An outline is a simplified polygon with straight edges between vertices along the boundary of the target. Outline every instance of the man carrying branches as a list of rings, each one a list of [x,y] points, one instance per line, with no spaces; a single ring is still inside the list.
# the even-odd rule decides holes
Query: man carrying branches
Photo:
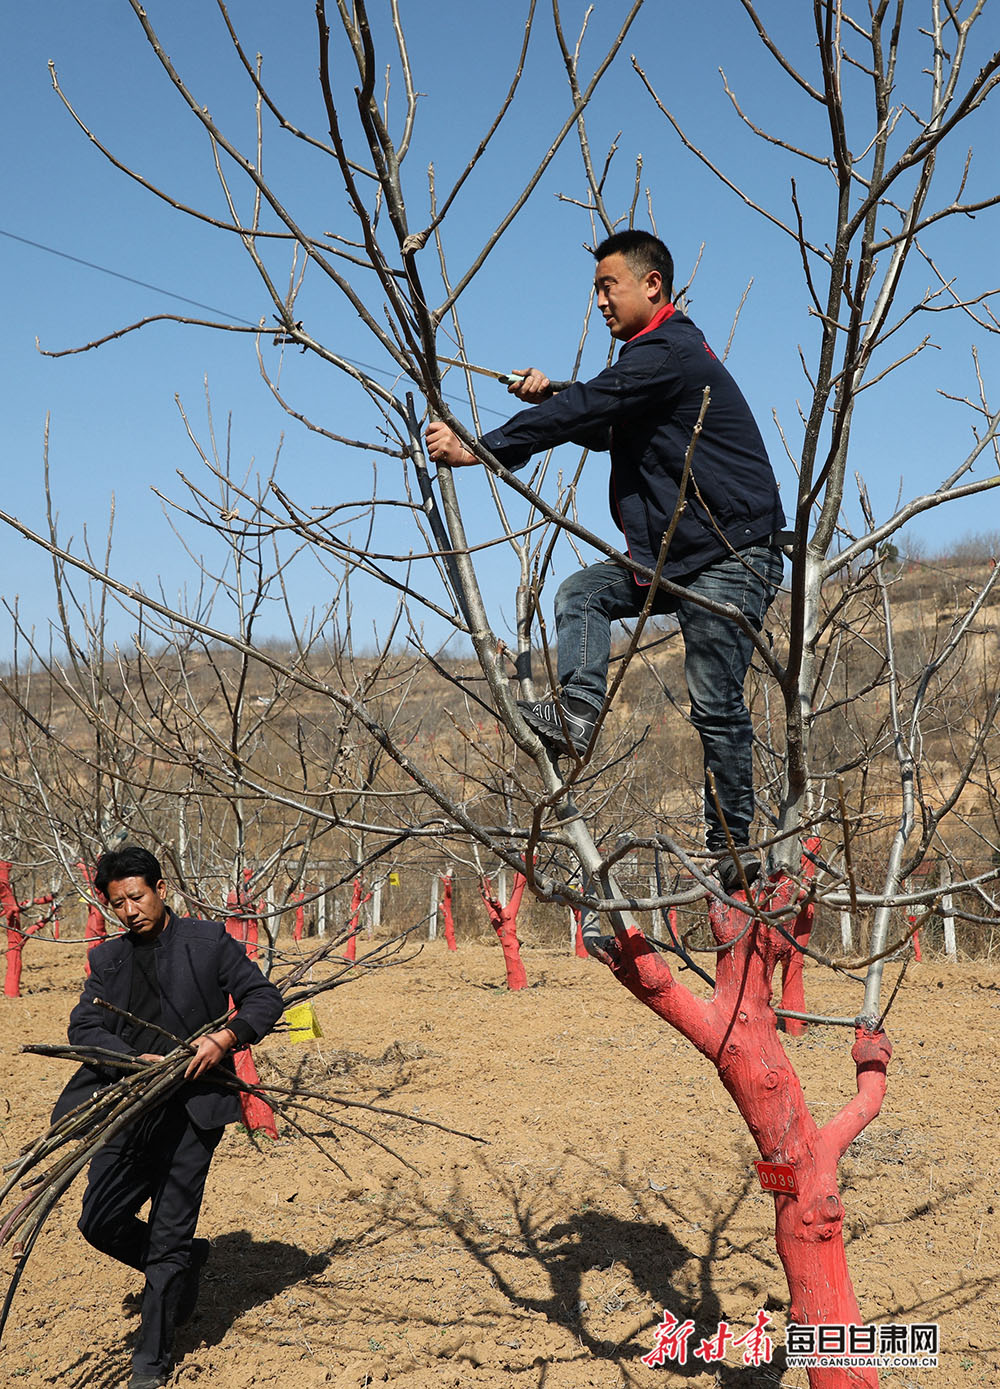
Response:
[[[628,230],[608,237],[596,250],[595,297],[612,336],[623,344],[617,360],[592,380],[555,391],[549,379],[534,367],[518,373],[510,391],[531,406],[479,441],[503,466],[516,471],[535,453],[566,441],[611,453],[610,510],[633,562],[710,603],[731,605],[758,632],[782,577],[779,535],[784,520],[776,483],[759,430],[740,389],[692,322],[672,302],[673,261],[664,243],[647,232]],[[740,624],[700,603],[656,589],[649,611],[675,614],[682,632],[692,722],[703,741],[705,775],[706,848],[720,856],[719,876],[727,892],[756,876],[760,865],[748,849],[753,812],[752,725],[742,691],[754,644]],[[519,704],[523,717],[553,752],[582,756],[588,751],[605,702],[613,620],[639,616],[649,599],[650,578],[606,559],[564,579],[555,599],[560,697]],[[431,460],[458,467],[479,462],[446,424],[433,421],[425,432]]]
[[[229,1052],[267,1034],[283,1011],[283,998],[220,923],[176,916],[165,903],[166,887],[158,860],[144,848],[127,846],[100,857],[94,878],[94,891],[104,894],[126,933],[95,948],[89,956],[91,971],[82,997],[70,1015],[69,1040],[73,1046],[101,1048],[156,1063],[182,1040],[200,1034],[181,1083],[166,1100],[107,1141],[91,1162],[79,1227],[90,1245],[145,1274],[140,1327],[133,1353],[130,1389],[152,1389],[165,1384],[170,1370],[174,1328],[194,1313],[199,1273],[208,1251],[207,1241],[194,1239],[207,1173],[224,1126],[240,1117],[239,1093],[212,1080],[214,1068],[235,1079]],[[74,1074],[56,1104],[52,1122],[88,1100],[121,1072],[85,1065]],[[149,1221],[139,1221],[136,1212],[149,1199]]]

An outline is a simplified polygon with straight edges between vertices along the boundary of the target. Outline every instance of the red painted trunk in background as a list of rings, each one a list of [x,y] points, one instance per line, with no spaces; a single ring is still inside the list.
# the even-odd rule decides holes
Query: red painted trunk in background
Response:
[[[527,977],[520,955],[520,947],[516,931],[516,920],[526,882],[524,875],[516,873],[509,903],[504,907],[493,893],[490,877],[484,876],[481,881],[480,890],[492,925],[499,939],[505,964],[507,988],[513,991],[526,987]]]
[[[91,949],[106,938],[107,928],[105,919],[99,908],[92,903],[88,903],[88,912],[85,931],[88,956]],[[81,860],[76,866],[80,873],[87,888],[95,897],[99,896],[93,887],[93,871]],[[85,974],[90,975],[89,959],[85,964]]]
[[[258,954],[258,922],[252,915],[254,905],[245,891],[231,891],[227,898],[227,909],[232,913],[225,921],[225,930],[243,946],[249,958],[256,959]],[[273,1109],[258,1097],[241,1093],[240,1099],[244,1125],[251,1132],[260,1131],[275,1139],[278,1137]],[[234,1061],[237,1077],[246,1084],[259,1085],[259,1078],[251,1050],[248,1046],[234,1053]]]
[[[836,1165],[849,1144],[879,1112],[886,1088],[886,1066],[892,1050],[884,1033],[870,1034],[858,1029],[851,1055],[856,1065],[857,1093],[834,1118],[818,1128],[808,1108],[797,1076],[781,1043],[771,1002],[774,969],[794,947],[775,930],[713,900],[709,915],[716,942],[730,947],[719,954],[713,998],[701,1001],[674,979],[666,963],[635,927],[617,935],[615,975],[634,995],[684,1035],[711,1060],[745,1120],[764,1160],[793,1166],[798,1195],[774,1195],[776,1243],[791,1295],[790,1321],[805,1324],[863,1324],[847,1268],[842,1232],[844,1213],[837,1186]],[[871,1389],[879,1383],[874,1369],[837,1368],[809,1370],[811,1389]],[[768,909],[791,902],[795,886],[785,878],[771,882]],[[800,921],[794,935],[806,930]]]
[[[356,960],[358,926],[361,907],[368,901],[371,894],[363,895],[363,887],[361,877],[354,880],[350,912],[349,925],[352,933],[345,946],[345,957],[352,962]]]
[[[242,1093],[240,1097],[244,1123],[247,1129],[253,1132],[259,1131],[274,1139],[278,1138],[274,1113],[270,1106],[259,1096]],[[250,1047],[248,1046],[236,1052],[233,1059],[237,1076],[244,1083],[255,1086],[259,1085],[259,1077]]]
[[[455,937],[453,912],[452,908],[453,894],[453,880],[451,874],[444,874],[441,879],[443,887],[442,899],[440,905],[444,920],[446,945],[451,952],[457,949]]]
[[[22,953],[24,937],[20,930],[20,908],[11,886],[9,876],[11,865],[10,861],[0,861],[0,914],[6,919],[7,944],[4,995],[8,997],[19,997],[22,962]]]
[[[790,950],[781,958],[782,981],[781,1008],[795,1012],[805,1012],[804,981],[804,956],[800,950]],[[799,945],[804,946],[808,943],[813,924],[815,907],[811,901],[798,914],[791,932]],[[806,1030],[806,1022],[793,1018],[781,1018],[780,1025],[788,1035],[802,1035]]]
[[[245,891],[231,891],[227,897],[227,909],[230,913],[225,922],[226,931],[243,946],[249,958],[256,960],[259,954],[259,926],[252,900]],[[264,902],[259,904],[259,910],[264,910]]]
[[[583,941],[582,930],[582,910],[574,908],[572,912],[575,924],[575,955],[580,958],[588,958],[588,953]]]
[[[24,941],[54,917],[44,917],[25,929],[21,927],[21,912],[24,907],[52,905],[54,901],[53,894],[47,894],[22,903],[18,902],[10,882],[11,862],[0,860],[0,915],[6,919],[7,942],[4,996],[19,998],[23,958]]]
[[[22,954],[24,938],[18,929],[8,926],[6,934],[7,938],[5,981],[4,986],[4,993],[5,997],[20,998],[20,983],[22,968]]]

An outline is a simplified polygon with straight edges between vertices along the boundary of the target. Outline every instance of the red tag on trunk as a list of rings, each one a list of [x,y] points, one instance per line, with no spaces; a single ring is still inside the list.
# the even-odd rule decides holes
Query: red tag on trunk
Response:
[[[797,1193],[797,1188],[794,1169],[791,1165],[761,1161],[754,1162],[762,1189],[774,1193],[791,1195]]]

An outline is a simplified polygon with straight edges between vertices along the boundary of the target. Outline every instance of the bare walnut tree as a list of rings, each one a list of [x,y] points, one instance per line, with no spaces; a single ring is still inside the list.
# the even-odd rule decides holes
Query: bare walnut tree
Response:
[[[76,778],[32,824],[33,847],[67,840],[66,812],[88,777],[107,780],[119,820],[174,847],[173,871],[197,895],[238,866],[263,863],[296,888],[325,843],[349,873],[407,837],[447,844],[450,859],[474,852],[523,875],[531,894],[583,910],[588,938],[605,935],[614,976],[712,1059],[766,1160],[792,1167],[798,1192],[776,1195],[776,1234],[796,1322],[861,1322],[846,1266],[836,1162],[882,1105],[889,1054],[881,990],[884,962],[907,941],[899,906],[939,906],[944,886],[995,918],[997,663],[983,662],[975,697],[960,687],[987,614],[996,625],[995,569],[980,568],[955,588],[945,630],[900,631],[898,599],[914,587],[901,558],[900,530],[917,515],[997,486],[999,412],[976,359],[970,397],[975,442],[943,462],[939,486],[876,516],[864,479],[849,472],[862,396],[904,372],[932,342],[922,325],[948,313],[978,333],[996,333],[995,289],[959,292],[948,256],[948,223],[994,207],[1000,194],[975,195],[976,165],[962,131],[1000,82],[1000,51],[979,52],[986,5],[814,2],[767,23],[750,0],[728,7],[760,42],[760,72],[819,115],[797,132],[765,129],[725,77],[721,98],[772,158],[823,181],[827,197],[801,198],[797,174],[781,207],[693,139],[644,59],[633,57],[636,105],[765,221],[776,252],[801,273],[803,397],[797,429],[779,428],[797,478],[788,594],[772,613],[775,641],[754,634],[761,840],[772,871],[762,892],[725,897],[697,843],[695,772],[675,737],[676,639],[644,611],[617,655],[600,734],[582,756],[554,762],[515,707],[553,667],[543,598],[557,539],[618,561],[669,594],[685,594],[584,526],[576,511],[582,457],[542,459],[529,475],[510,474],[479,444],[478,363],[467,353],[464,314],[483,282],[500,298],[494,251],[516,231],[555,158],[575,143],[580,181],[563,193],[589,242],[657,212],[638,163],[619,194],[615,132],[599,156],[589,125],[596,86],[622,52],[642,5],[633,3],[594,60],[590,10],[569,40],[558,0],[551,7],[565,96],[563,119],[542,137],[534,165],[503,143],[543,21],[529,3],[520,50],[492,121],[469,139],[466,164],[442,187],[434,162],[415,171],[422,98],[440,77],[410,59],[423,18],[405,19],[396,2],[316,4],[315,63],[323,124],[307,129],[240,39],[238,18],[219,0],[220,33],[243,74],[253,136],[213,115],[211,94],[194,89],[155,28],[157,7],[128,0],[147,43],[204,143],[221,192],[213,205],[195,206],[122,161],[52,71],[56,91],[88,138],[177,215],[205,222],[256,270],[261,294],[245,323],[178,321],[253,338],[262,382],[294,420],[328,439],[337,467],[317,493],[243,475],[184,418],[204,468],[170,504],[201,573],[199,597],[184,609],[115,578],[112,567],[4,518],[53,554],[66,658],[32,651],[33,676],[13,675],[6,689],[25,781],[41,786],[69,762],[51,711],[60,698],[88,711],[95,746],[72,749]],[[792,1019],[851,1027],[858,1096],[819,1128],[779,1038],[772,974],[804,950],[825,964],[865,971],[855,1018],[827,1017],[822,1003]],[[490,510],[470,503],[457,474],[426,459],[421,437],[427,418],[445,420],[486,469]],[[135,652],[111,658],[97,613],[67,600],[72,570],[136,616]],[[322,364],[341,393],[355,392],[349,427],[297,400],[291,348]],[[397,619],[374,655],[358,656],[353,592],[370,581],[398,596]],[[831,959],[807,944],[817,910],[847,914],[870,931],[860,957]],[[418,751],[420,688],[432,672],[455,733],[445,748]],[[331,594],[326,609],[308,616],[293,611],[284,586],[292,566],[308,566]],[[104,784],[93,784],[74,819],[74,842],[97,847],[109,828],[93,811]],[[474,664],[446,659],[423,638],[425,620],[471,644]],[[288,652],[260,639],[262,608],[275,600],[287,609]],[[341,225],[324,231],[306,182],[342,193]],[[709,898],[700,954],[671,923]],[[877,1383],[874,1370],[811,1370],[814,1387]],[[498,603],[481,581],[496,549],[508,554],[510,580]],[[484,171],[492,172],[492,226],[470,215]],[[384,367],[362,367],[344,324],[348,315]],[[666,962],[673,952],[710,986],[700,993],[679,983]],[[946,877],[906,891],[929,854],[946,861]],[[149,318],[105,332],[73,351],[89,351],[154,323]],[[472,429],[450,407],[456,379],[463,382]],[[505,151],[507,181],[496,189],[494,149]],[[279,175],[289,151],[300,182]],[[566,375],[579,371],[586,325]]]

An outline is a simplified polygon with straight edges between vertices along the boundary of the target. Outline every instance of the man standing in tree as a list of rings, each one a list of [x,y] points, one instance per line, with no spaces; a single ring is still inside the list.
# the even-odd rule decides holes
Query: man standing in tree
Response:
[[[241,1117],[238,1093],[213,1079],[212,1071],[234,1078],[229,1052],[267,1034],[283,1011],[283,998],[220,923],[176,916],[165,902],[166,888],[158,859],[139,846],[126,846],[99,858],[94,878],[94,890],[104,895],[126,932],[91,950],[89,979],[69,1021],[69,1041],[76,1046],[95,1046],[154,1062],[176,1048],[171,1036],[186,1039],[203,1030],[181,1083],[158,1107],[108,1141],[91,1161],[79,1227],[90,1245],[145,1274],[140,1326],[133,1353],[130,1389],[154,1389],[165,1384],[170,1371],[174,1328],[192,1315],[197,1302],[199,1273],[208,1253],[208,1242],[194,1237],[209,1166],[225,1125]],[[84,1065],[69,1081],[54,1109],[53,1122],[87,1100],[121,1073]],[[132,1015],[131,1019],[99,1006],[98,999]],[[136,1212],[149,1200],[149,1220],[139,1221]]]
[[[673,263],[665,244],[646,232],[630,230],[611,236],[596,248],[596,300],[612,336],[623,344],[616,361],[589,382],[577,382],[554,394],[549,379],[534,367],[520,373],[510,392],[531,405],[479,441],[506,469],[517,470],[535,453],[567,441],[611,453],[610,506],[632,561],[654,571],[665,534],[676,520],[661,576],[712,603],[732,605],[757,632],[782,578],[782,557],[778,537],[784,522],[776,483],[759,430],[738,386],[692,322],[672,302]],[[742,691],[754,644],[739,624],[696,603],[655,593],[652,611],[675,614],[682,632],[692,721],[702,739],[706,777],[704,804],[707,849],[720,857],[719,876],[727,892],[758,875],[759,861],[748,850],[753,813],[752,726]],[[606,693],[611,621],[637,616],[646,602],[650,580],[606,559],[574,573],[561,584],[555,600],[560,697],[518,705],[526,721],[554,752],[581,755],[588,750]],[[425,431],[431,460],[459,467],[478,461],[445,423],[433,422]],[[711,395],[683,497],[681,491],[684,462],[708,387]],[[739,864],[727,849],[727,828],[738,851]]]

